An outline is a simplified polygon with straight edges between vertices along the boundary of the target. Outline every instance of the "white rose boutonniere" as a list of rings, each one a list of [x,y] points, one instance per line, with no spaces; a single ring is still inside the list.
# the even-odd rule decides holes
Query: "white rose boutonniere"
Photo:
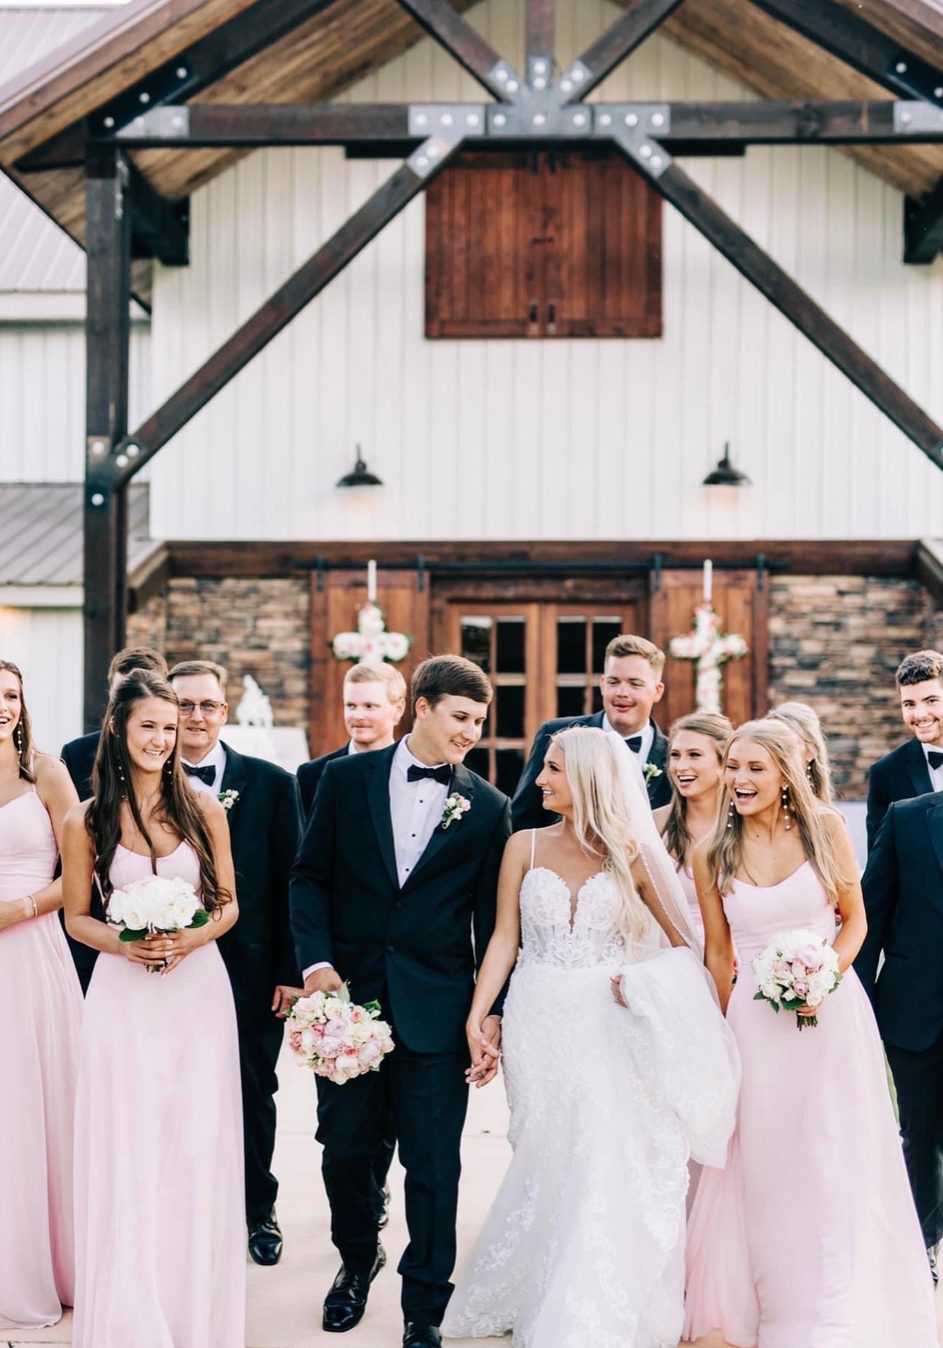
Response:
[[[471,807],[471,803],[469,799],[457,793],[453,793],[446,801],[440,824],[443,830],[449,829],[450,825],[460,819]]]
[[[663,771],[654,762],[645,762],[643,769],[643,773],[646,787],[648,787],[652,781],[663,775]]]
[[[218,799],[224,810],[228,814],[238,799],[240,794],[238,790],[228,789],[219,794]]]

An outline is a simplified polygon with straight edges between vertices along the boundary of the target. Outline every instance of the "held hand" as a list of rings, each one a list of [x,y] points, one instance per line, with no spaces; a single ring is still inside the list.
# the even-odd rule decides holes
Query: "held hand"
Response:
[[[622,976],[611,976],[611,987],[613,998],[617,1005],[625,1009],[630,1009],[628,1004],[623,995],[622,988]]]
[[[276,985],[274,992],[271,1010],[277,1017],[283,1019],[288,1015],[295,1000],[305,995],[304,989],[283,985]]]
[[[500,1041],[501,1027],[499,1018],[488,1017],[479,1025],[469,1021],[466,1026],[466,1035],[472,1064],[466,1071],[466,1083],[479,1089],[486,1085],[495,1077],[500,1059]]]
[[[125,957],[133,963],[139,963],[144,965],[162,967],[166,960],[170,958],[171,948],[169,935],[160,935],[130,942],[120,942],[120,948]]]
[[[816,1017],[821,1013],[822,1005],[814,1008],[806,1006],[799,1008],[796,1012],[797,1016],[812,1017]]]
[[[168,950],[164,957],[166,961],[162,974],[168,974],[181,963],[184,958],[205,943],[207,939],[206,926],[196,928],[188,928],[161,936],[147,937],[145,943],[150,942],[158,943],[169,942]]]
[[[312,972],[305,981],[303,990],[305,997],[317,992],[330,993],[338,990],[342,985],[343,981],[334,968],[328,966]]]

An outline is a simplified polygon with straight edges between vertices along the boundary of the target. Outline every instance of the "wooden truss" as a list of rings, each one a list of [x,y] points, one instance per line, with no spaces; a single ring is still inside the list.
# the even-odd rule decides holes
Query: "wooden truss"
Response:
[[[185,101],[256,52],[330,4],[333,0],[258,0],[164,69],[29,157],[21,167],[44,168],[85,157],[88,275],[88,365],[85,563],[85,715],[89,727],[99,721],[109,657],[123,639],[125,618],[126,490],[131,478],[260,351],[465,147],[611,142],[643,177],[693,225],[938,466],[943,468],[943,431],[818,304],[683,171],[674,155],[737,153],[749,145],[943,142],[943,74],[832,0],[749,0],[890,89],[895,98],[877,102],[747,103],[589,103],[588,97],[683,1],[632,0],[617,21],[578,58],[559,71],[555,59],[555,0],[525,0],[525,67],[519,73],[444,0],[397,1],[483,88],[489,100],[451,104],[367,105],[226,105]],[[186,259],[186,215],[146,187],[126,156],[131,148],[293,145],[339,145],[375,155],[404,155],[405,161],[378,191],[137,429],[127,432],[128,304],[131,256],[150,240],[152,254],[177,263]],[[910,212],[905,251],[909,261],[929,260],[943,243],[943,187]]]

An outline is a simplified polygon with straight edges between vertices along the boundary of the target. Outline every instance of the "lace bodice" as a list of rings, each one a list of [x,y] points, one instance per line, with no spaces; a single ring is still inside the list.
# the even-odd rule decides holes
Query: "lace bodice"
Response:
[[[619,899],[614,880],[607,871],[599,871],[584,882],[578,893],[574,913],[569,887],[559,874],[546,866],[536,866],[527,871],[522,882],[520,895],[522,962],[569,969],[602,966],[621,967],[658,947],[658,934],[653,920],[645,941],[629,950],[618,929],[617,920]]]

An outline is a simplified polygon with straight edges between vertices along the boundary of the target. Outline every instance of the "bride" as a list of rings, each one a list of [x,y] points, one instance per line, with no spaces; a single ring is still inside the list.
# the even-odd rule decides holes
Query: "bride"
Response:
[[[736,1050],[704,970],[682,891],[656,830],[630,755],[616,738],[596,728],[570,727],[553,736],[538,783],[546,808],[563,818],[552,827],[515,834],[507,844],[499,884],[497,924],[480,973],[468,1022],[471,1082],[481,1087],[494,1077],[498,1062],[480,1027],[516,962],[504,1012],[503,1051],[510,1110],[511,1164],[446,1314],[442,1332],[453,1337],[484,1337],[513,1331],[514,1348],[676,1348],[682,1331],[685,1206],[689,1158],[722,1167],[733,1124],[740,1072]]]

